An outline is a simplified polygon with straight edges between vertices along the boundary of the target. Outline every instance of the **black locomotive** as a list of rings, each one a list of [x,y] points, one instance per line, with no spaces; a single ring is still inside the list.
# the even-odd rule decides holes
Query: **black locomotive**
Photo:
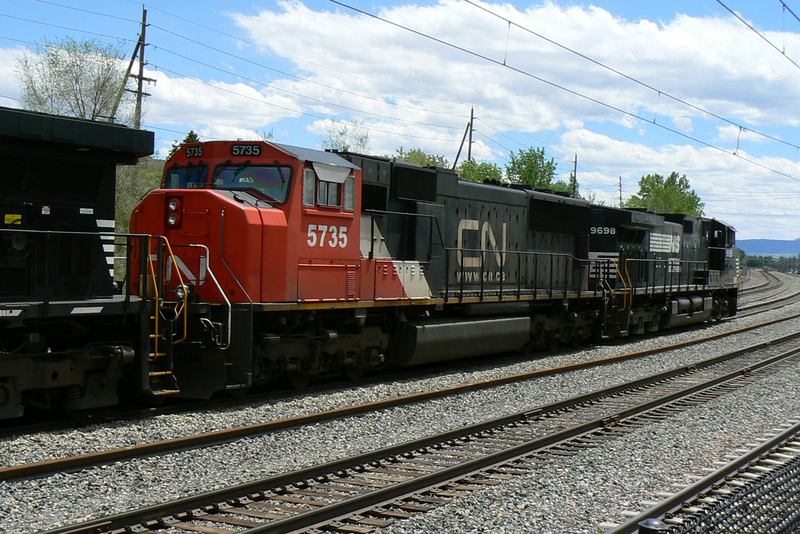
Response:
[[[114,270],[115,242],[124,249],[134,245],[130,238],[114,236],[116,164],[131,164],[153,151],[153,134],[112,125],[10,109],[0,108],[0,239],[0,419],[23,415],[24,406],[57,407],[75,409],[116,404],[119,399],[119,390],[136,352],[142,350],[140,325],[149,325],[142,299],[129,293],[117,295]],[[123,283],[126,273],[122,272],[117,279]]]

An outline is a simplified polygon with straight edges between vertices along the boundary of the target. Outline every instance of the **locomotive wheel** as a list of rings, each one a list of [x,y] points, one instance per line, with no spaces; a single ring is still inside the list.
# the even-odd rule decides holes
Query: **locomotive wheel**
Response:
[[[251,388],[249,387],[245,387],[241,388],[226,389],[225,391],[228,396],[232,398],[242,398],[246,396],[249,392]]]
[[[366,372],[365,368],[357,366],[348,366],[344,368],[344,373],[348,380],[355,382],[359,381],[363,377]]]
[[[302,389],[307,386],[311,379],[311,375],[302,371],[295,370],[293,371],[285,371],[285,377],[287,381],[293,388],[298,389]]]

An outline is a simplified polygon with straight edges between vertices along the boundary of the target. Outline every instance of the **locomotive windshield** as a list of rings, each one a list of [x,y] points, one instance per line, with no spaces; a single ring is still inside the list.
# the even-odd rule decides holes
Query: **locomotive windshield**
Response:
[[[199,165],[179,166],[174,166],[168,169],[164,179],[163,188],[168,189],[202,188],[207,183],[208,170],[208,166],[204,164]]]
[[[287,166],[272,166],[250,165],[246,164],[226,164],[216,167],[213,183],[215,188],[234,189],[245,189],[254,190],[279,203],[287,201],[292,168]]]

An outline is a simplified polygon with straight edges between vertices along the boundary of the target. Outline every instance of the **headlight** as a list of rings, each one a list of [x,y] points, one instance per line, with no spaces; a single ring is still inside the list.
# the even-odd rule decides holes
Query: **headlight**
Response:
[[[172,197],[166,199],[166,223],[169,227],[174,228],[180,227],[182,220],[182,197]]]
[[[185,285],[180,285],[175,289],[176,297],[180,300],[185,300],[189,291]]]

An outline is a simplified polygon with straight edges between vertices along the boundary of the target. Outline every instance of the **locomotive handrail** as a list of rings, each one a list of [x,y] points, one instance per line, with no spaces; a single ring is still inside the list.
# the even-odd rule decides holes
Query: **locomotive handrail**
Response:
[[[534,257],[534,268],[538,265],[539,256],[547,256],[550,261],[550,282],[546,288],[552,299],[555,294],[556,288],[554,284],[556,259],[560,258],[565,260],[563,264],[565,282],[563,292],[565,298],[568,293],[568,285],[565,281],[569,275],[569,267],[574,261],[580,265],[590,264],[591,260],[582,259],[565,253],[510,250],[476,249],[452,247],[445,246],[442,230],[437,216],[433,214],[421,214],[369,209],[361,212],[370,216],[370,244],[369,259],[374,259],[375,247],[375,217],[395,216],[431,219],[435,225],[439,241],[438,245],[444,253],[445,269],[445,278],[444,297],[446,301],[449,297],[450,287],[450,254],[468,252],[480,253],[481,259],[479,277],[474,282],[479,284],[479,297],[482,301],[485,297],[484,276],[484,265],[483,256],[487,253],[499,253],[504,256],[515,255],[517,259],[517,282],[516,297],[520,297],[522,293],[522,257]],[[466,280],[463,262],[460,262],[459,298],[463,298]],[[501,275],[498,281],[499,287],[499,295],[502,299],[504,282],[501,268]],[[538,293],[538,279],[534,276],[533,285],[534,294]],[[432,257],[433,240],[429,239],[428,258]],[[582,292],[582,284],[579,280],[578,287],[578,293]],[[593,293],[597,295],[596,288]],[[432,232],[433,223],[430,230]]]
[[[634,285],[630,279],[630,263],[637,262],[656,265],[660,264],[664,264],[669,275],[669,280],[665,275],[664,282],[664,289],[681,291],[681,277],[680,273],[686,272],[686,291],[690,291],[692,286],[702,285],[703,289],[707,288],[708,282],[707,277],[702,284],[692,284],[692,273],[702,269],[698,269],[697,266],[705,267],[707,271],[708,262],[701,260],[680,260],[676,258],[657,259],[635,258],[627,258],[625,261],[625,269],[631,289],[626,297],[625,310],[629,304],[632,306]],[[678,276],[677,288],[673,281],[674,271],[670,269],[670,265],[677,265],[681,266]],[[652,276],[648,276],[648,279],[652,279],[654,285],[650,289],[651,294],[655,294],[656,287],[655,276],[655,271]],[[686,264],[690,267],[684,272],[683,268]],[[645,294],[648,290],[648,286],[645,286]],[[691,265],[696,265],[693,271]]]
[[[0,234],[29,234],[45,237],[44,280],[44,297],[39,299],[31,299],[35,301],[40,301],[43,307],[43,312],[45,316],[49,315],[50,305],[53,301],[51,292],[52,274],[53,267],[52,262],[52,236],[100,237],[101,241],[103,237],[112,237],[114,246],[124,246],[128,251],[132,249],[134,240],[139,239],[145,240],[153,236],[149,234],[125,232],[103,232],[29,229],[19,228],[0,228]],[[126,311],[130,311],[131,298],[134,296],[131,291],[131,282],[133,275],[131,271],[130,253],[127,253],[125,275],[123,282],[125,289],[125,297],[124,301]],[[145,274],[146,266],[143,262],[140,266],[140,276]],[[115,242],[118,237],[127,240],[124,244]],[[99,300],[105,297],[101,295],[93,297]],[[144,298],[141,294],[136,297]],[[113,299],[113,295],[108,297]]]
[[[188,300],[189,296],[188,291],[185,291],[183,299],[178,299],[175,310],[175,319],[178,319],[182,314],[184,319],[183,330],[183,337],[177,340],[171,340],[175,344],[180,343],[186,340],[188,335],[188,313],[185,313],[188,306]],[[172,261],[172,266],[178,276],[179,285],[185,287],[182,274],[179,268],[170,244],[168,238],[165,236],[158,236],[165,244],[170,257]],[[156,313],[156,317],[160,314]]]
[[[219,347],[222,351],[228,349],[230,345],[232,325],[232,306],[214,273],[211,268],[210,262],[208,259],[210,256],[210,251],[207,245],[201,244],[175,244],[174,247],[185,247],[189,248],[194,247],[204,249],[206,254],[206,272],[210,277],[225,301],[227,306],[227,330],[226,343],[219,343]],[[198,271],[198,278],[199,276],[199,269]]]
[[[508,250],[504,250],[499,253],[506,255],[513,255],[517,257],[518,275],[517,291],[516,296],[521,295],[521,281],[522,277],[521,260],[523,256],[527,258],[533,257],[535,272],[539,256],[547,256],[550,261],[550,283],[546,289],[552,298],[556,289],[553,282],[555,269],[554,262],[556,258],[565,259],[564,263],[565,275],[569,272],[570,259],[582,266],[587,260],[578,258],[570,254],[549,252]],[[459,253],[468,252],[481,254],[480,275],[474,282],[480,284],[479,298],[484,299],[484,266],[483,255],[487,253],[498,253],[493,249],[461,248],[444,246],[441,248],[445,251],[446,267],[445,290],[445,299],[449,298],[450,275],[449,264],[450,253]],[[463,299],[464,287],[466,278],[464,274],[464,266],[462,261],[460,270],[461,276],[459,282],[461,297]],[[500,279],[495,281],[499,284],[499,296],[502,298],[503,272],[502,269]],[[538,293],[538,279],[534,276],[533,285],[534,294]],[[569,293],[565,278],[565,286],[563,290],[565,296]]]

